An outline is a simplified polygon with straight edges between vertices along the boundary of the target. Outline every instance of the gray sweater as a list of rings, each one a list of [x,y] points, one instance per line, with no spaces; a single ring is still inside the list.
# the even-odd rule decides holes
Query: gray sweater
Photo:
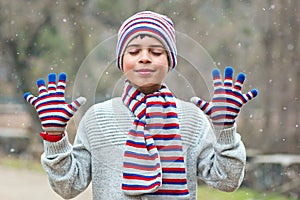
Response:
[[[115,98],[104,102],[96,104],[89,109],[83,117],[79,125],[74,143],[72,146],[67,137],[57,142],[53,143],[44,141],[44,152],[41,157],[41,162],[49,177],[50,183],[53,189],[64,198],[68,199],[74,197],[87,188],[87,187],[92,180],[93,199],[98,200],[102,199],[109,200],[146,199],[141,196],[127,196],[121,191],[122,175],[122,160],[127,134],[132,125],[134,117],[132,112],[125,106],[120,98]],[[177,100],[177,106],[187,174],[188,187],[190,194],[190,199],[196,199],[197,187],[197,178],[199,178],[207,184],[220,190],[227,191],[233,191],[239,187],[243,179],[246,160],[246,156],[245,149],[240,136],[236,131],[235,127],[219,132],[214,133],[209,121],[202,111],[193,104],[185,101]]]

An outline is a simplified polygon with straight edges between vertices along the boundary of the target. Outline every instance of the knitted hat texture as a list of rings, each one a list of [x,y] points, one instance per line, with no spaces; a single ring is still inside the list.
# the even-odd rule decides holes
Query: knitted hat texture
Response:
[[[116,51],[117,57],[116,64],[119,69],[124,70],[122,65],[123,61],[123,55],[126,48],[129,42],[133,39],[139,35],[143,34],[151,36],[159,40],[163,44],[166,49],[168,57],[169,65],[169,70],[175,68],[177,61],[177,53],[175,35],[175,31],[173,23],[171,19],[164,15],[159,14],[151,11],[144,11],[137,13],[132,16],[125,21],[124,21],[119,30],[118,35],[117,47]]]

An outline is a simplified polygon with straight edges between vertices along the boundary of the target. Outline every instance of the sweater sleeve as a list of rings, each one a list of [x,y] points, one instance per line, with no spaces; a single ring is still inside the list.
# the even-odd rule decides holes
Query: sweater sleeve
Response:
[[[201,131],[199,139],[197,144],[198,152],[198,177],[211,186],[217,189],[224,191],[231,192],[237,189],[240,185],[244,177],[245,166],[246,162],[246,153],[244,145],[241,140],[240,135],[236,131],[236,127],[234,127],[220,131],[214,131],[208,119],[204,116],[201,121],[201,125],[200,127]]]
[[[70,143],[67,136],[61,140],[57,142],[52,142],[44,141],[44,152],[41,157],[41,161],[42,165],[49,177],[50,184],[54,191],[64,198],[68,199],[76,196],[87,188],[91,180],[91,157],[87,138],[84,125],[84,120],[81,121],[78,128],[73,147]]]

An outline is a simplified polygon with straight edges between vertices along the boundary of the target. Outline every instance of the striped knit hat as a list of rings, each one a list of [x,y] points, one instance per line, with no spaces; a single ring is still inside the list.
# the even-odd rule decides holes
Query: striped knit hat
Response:
[[[119,69],[123,71],[123,55],[126,48],[128,44],[132,39],[141,34],[144,34],[152,36],[159,40],[164,46],[167,52],[169,64],[169,70],[175,68],[177,61],[177,53],[175,37],[175,31],[173,23],[168,17],[154,12],[148,11],[144,11],[137,13],[126,20],[121,26],[118,33],[117,50],[116,48],[117,57],[116,64]]]

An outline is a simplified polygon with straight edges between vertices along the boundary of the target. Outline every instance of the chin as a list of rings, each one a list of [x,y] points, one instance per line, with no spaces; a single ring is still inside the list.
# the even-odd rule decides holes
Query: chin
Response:
[[[162,84],[160,83],[146,82],[147,81],[143,82],[139,84],[138,83],[138,87],[142,88],[147,87],[152,87],[157,86]]]

